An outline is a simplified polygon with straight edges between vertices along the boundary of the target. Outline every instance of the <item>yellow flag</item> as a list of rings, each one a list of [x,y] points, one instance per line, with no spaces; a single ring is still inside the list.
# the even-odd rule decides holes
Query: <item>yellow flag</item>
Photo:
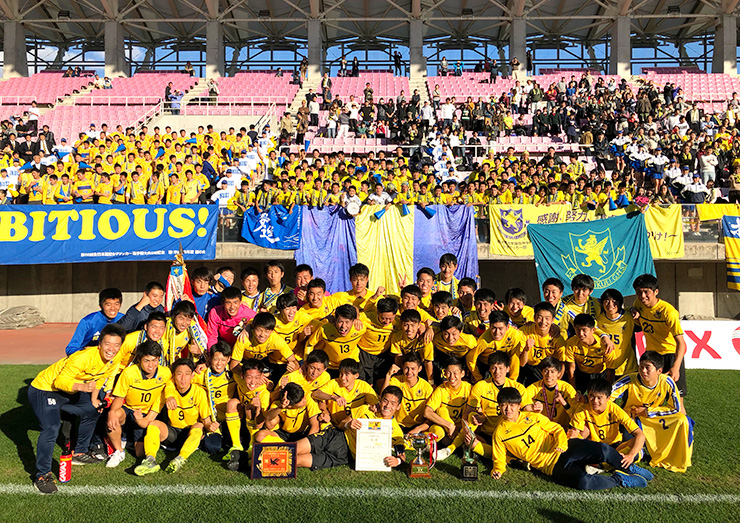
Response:
[[[692,465],[693,443],[693,420],[684,414],[678,413],[672,415],[649,418],[641,417],[636,420],[640,426],[646,438],[646,448],[651,457],[650,466],[664,468],[674,472],[684,472]]]
[[[682,224],[682,209],[680,205],[676,204],[664,207],[660,206],[652,206],[645,212],[646,226],[652,255],[654,259],[659,259],[682,258],[684,255],[684,238]]]
[[[379,219],[374,215],[384,207],[378,206],[363,206],[361,213],[355,219],[356,230],[357,260],[370,268],[370,280],[368,286],[372,293],[379,286],[385,287],[387,295],[400,295],[399,279],[405,277],[406,281],[412,282],[416,280],[413,273],[414,227],[414,212],[402,217],[400,206],[392,205]]]
[[[736,204],[697,204],[696,206],[699,216],[700,221],[721,220],[724,215],[733,216],[740,216],[740,205]]]

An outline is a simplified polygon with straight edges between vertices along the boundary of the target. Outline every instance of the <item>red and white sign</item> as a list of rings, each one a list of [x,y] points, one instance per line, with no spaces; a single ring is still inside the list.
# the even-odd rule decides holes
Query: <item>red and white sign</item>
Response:
[[[717,369],[740,370],[740,322],[734,321],[688,321],[681,321],[687,348],[685,359],[685,368],[690,369]],[[640,355],[645,351],[644,336],[642,332],[637,332],[636,337],[637,354]]]

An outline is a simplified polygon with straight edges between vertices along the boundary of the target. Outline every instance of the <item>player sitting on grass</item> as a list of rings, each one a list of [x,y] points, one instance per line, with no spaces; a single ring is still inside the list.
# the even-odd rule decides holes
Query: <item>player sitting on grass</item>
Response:
[[[572,414],[570,424],[572,428],[567,432],[568,438],[582,438],[607,444],[617,449],[624,457],[623,463],[628,466],[634,462],[639,462],[642,455],[645,439],[643,432],[624,410],[610,400],[611,386],[606,380],[600,379],[591,380],[588,391],[588,403],[583,405]],[[623,433],[628,434],[632,437],[623,443]]]
[[[160,466],[155,459],[161,443],[180,448],[179,453],[169,464],[166,471],[172,473],[178,471],[190,455],[197,450],[203,435],[203,427],[212,432],[218,429],[218,423],[211,420],[210,410],[207,396],[202,387],[192,385],[195,366],[191,359],[181,357],[172,364],[171,369],[173,377],[163,391],[164,403],[167,409],[166,421],[154,420],[148,425],[144,441],[145,459],[133,471],[138,477],[159,471]]]
[[[392,419],[392,441],[394,448],[394,455],[385,457],[383,461],[387,467],[398,467],[405,459],[403,433],[395,418],[403,400],[403,394],[399,388],[391,386],[383,390],[379,403],[373,406],[363,405],[351,412],[339,423],[339,427],[329,427],[298,441],[296,445],[296,461],[298,466],[315,470],[340,466],[348,464],[356,457],[357,430],[362,426],[360,419]]]
[[[645,487],[652,476],[650,472],[633,464],[628,464],[626,459],[612,447],[602,443],[581,439],[568,439],[562,427],[541,414],[521,411],[522,396],[516,388],[505,387],[499,391],[498,399],[502,417],[493,435],[493,465],[492,478],[500,479],[506,470],[507,453],[527,463],[544,474],[552,477],[554,481],[565,486],[582,490],[601,490],[619,486],[624,487]],[[616,469],[613,475],[588,474],[585,467],[595,463],[605,463]]]
[[[228,371],[228,366],[232,352],[231,346],[223,340],[214,344],[210,349],[208,357],[209,366],[193,376],[193,384],[202,387],[206,393],[213,420],[221,424],[226,420],[227,403],[234,394],[235,383],[232,377],[232,373]],[[223,441],[221,431],[214,431],[205,435],[202,442],[202,449],[211,455],[221,452]]]
[[[539,369],[542,379],[530,385],[526,388],[527,393],[534,403],[534,411],[545,415],[549,419],[558,423],[564,428],[568,428],[570,421],[570,413],[575,411],[580,406],[582,397],[570,383],[560,380],[564,368],[563,363],[552,356],[548,356],[540,362]]]
[[[399,387],[403,394],[403,401],[401,407],[396,415],[396,419],[404,432],[419,433],[428,430],[429,426],[424,417],[425,406],[434,389],[425,379],[419,377],[422,367],[422,360],[419,352],[408,352],[402,359],[402,368],[394,364],[388,372],[383,385],[382,390],[389,386]],[[416,311],[405,311],[411,313],[416,313]],[[398,374],[400,369],[403,374]]]
[[[224,457],[224,461],[228,460],[227,466],[229,470],[235,471],[239,469],[241,454],[250,449],[257,431],[261,429],[264,423],[262,414],[268,410],[270,403],[270,394],[267,376],[264,372],[264,364],[256,359],[249,359],[241,363],[240,371],[234,374],[234,380],[237,386],[236,391],[236,397],[229,399],[226,405],[225,419],[232,446]],[[244,420],[248,435],[248,444],[245,448],[242,442],[242,418]]]
[[[532,411],[532,402],[524,386],[507,376],[510,372],[510,356],[505,352],[498,351],[490,354],[488,361],[490,377],[475,384],[472,388],[465,410],[463,419],[468,420],[475,434],[464,434],[466,441],[474,452],[490,459],[493,455],[490,444],[492,435],[500,419],[500,410],[497,398],[500,390],[506,387],[512,387],[518,390],[523,400],[523,408],[528,411]],[[438,454],[439,459],[445,459],[447,449],[442,449]],[[463,428],[468,432],[467,426]]]
[[[504,311],[493,311],[489,317],[490,328],[478,338],[475,350],[468,353],[467,358],[468,367],[475,381],[482,379],[488,370],[490,355],[496,352],[505,352],[510,357],[510,364],[509,377],[514,380],[518,378],[521,365],[526,364],[528,360],[529,347],[526,343],[526,339],[523,333],[509,323],[509,319]]]
[[[638,372],[624,377],[614,384],[611,396],[612,400],[622,404],[623,409],[633,418],[637,420],[645,434],[647,450],[651,457],[650,466],[656,466],[679,472],[685,472],[691,465],[693,450],[693,420],[686,415],[677,385],[668,374],[663,374],[664,356],[653,351],[647,351],[641,357]]]
[[[144,434],[149,424],[155,420],[161,409],[162,391],[171,378],[170,369],[159,364],[162,351],[161,346],[155,340],[146,340],[137,347],[135,353],[136,364],[128,367],[121,373],[113,391],[113,401],[108,414],[107,428],[110,441],[115,450],[106,463],[106,467],[114,468],[124,461],[125,453],[122,444],[122,432],[126,431],[128,443],[133,443],[137,457],[142,457],[144,450]],[[161,315],[161,313],[155,312],[151,314]]]
[[[432,342],[427,340],[422,331],[421,314],[416,310],[410,309],[402,312],[400,316],[401,329],[392,335],[390,341],[390,352],[395,358],[394,362],[398,369],[402,367],[405,356],[411,353],[417,353],[423,362],[425,373],[430,385],[433,386],[434,382],[434,370],[433,363],[434,355]]]
[[[298,369],[299,365],[294,355],[283,338],[275,333],[276,321],[275,317],[269,312],[261,312],[256,315],[247,329],[240,334],[233,348],[230,365],[231,370],[235,370],[243,359],[253,358],[264,361],[267,366],[272,370],[273,379],[278,380],[285,371],[291,372]]]
[[[613,359],[613,352],[607,353],[595,335],[595,320],[590,314],[578,314],[573,321],[573,326],[576,334],[567,340],[565,344],[563,359],[566,363],[568,380],[581,394],[586,391],[591,380],[599,378],[605,379],[612,383],[614,375],[614,369],[609,367]]]
[[[339,377],[329,382],[319,390],[312,393],[312,399],[326,404],[326,411],[321,414],[320,421],[326,423],[330,422],[336,425],[344,418],[346,409],[355,409],[363,405],[374,405],[379,401],[373,388],[366,382],[360,379],[360,366],[357,361],[347,358],[340,363],[339,370]]]
[[[321,412],[317,404],[311,397],[306,395],[303,389],[298,384],[289,383],[279,391],[277,398],[270,406],[269,410],[263,413],[265,427],[255,434],[255,442],[294,442],[318,431],[319,427],[318,416]]]
[[[114,375],[118,368],[114,360],[125,337],[125,330],[118,325],[113,324],[102,327],[97,347],[91,347],[77,351],[70,356],[63,358],[39,373],[28,388],[28,399],[41,428],[37,444],[36,472],[34,484],[42,494],[54,494],[57,490],[51,470],[54,446],[61,426],[61,412],[64,410],[79,417],[79,427],[73,462],[78,464],[97,463],[101,461],[88,452],[91,438],[100,413],[102,401],[100,394],[103,384]]]
[[[424,413],[425,418],[430,422],[431,426],[429,431],[437,436],[439,449],[449,448],[441,455],[450,456],[462,442],[464,436],[461,431],[463,415],[471,390],[471,384],[463,379],[466,373],[465,366],[461,360],[453,356],[446,358],[443,373],[445,379],[433,392],[427,401]],[[448,317],[461,323],[459,319],[452,317]]]

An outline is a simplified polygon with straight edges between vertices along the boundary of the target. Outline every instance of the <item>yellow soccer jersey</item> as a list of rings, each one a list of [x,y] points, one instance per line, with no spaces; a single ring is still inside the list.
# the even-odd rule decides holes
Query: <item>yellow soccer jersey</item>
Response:
[[[226,370],[220,374],[216,374],[210,369],[206,369],[200,373],[193,375],[192,383],[202,387],[206,392],[210,400],[212,399],[215,406],[227,403],[234,395],[236,385],[231,372]]]
[[[472,410],[485,416],[485,421],[479,428],[483,433],[492,435],[499,421],[500,411],[497,399],[499,391],[505,387],[512,387],[518,390],[522,397],[522,408],[533,403],[524,386],[512,379],[506,378],[504,384],[498,386],[489,378],[475,384],[472,388],[467,404]]]
[[[550,356],[554,356],[558,359],[562,359],[562,355],[555,348],[557,340],[562,339],[560,336],[554,339],[548,334],[542,336],[538,334],[534,323],[528,323],[521,328],[520,332],[524,335],[526,339],[534,339],[534,345],[529,352],[527,364],[534,366],[539,365],[543,359]]]
[[[114,359],[119,367],[119,372],[120,372],[127,367],[132,364],[135,356],[135,353],[137,346],[146,340],[146,332],[143,330],[138,330],[127,334],[123,342],[119,351]]]
[[[676,352],[676,342],[675,337],[683,334],[678,311],[671,305],[663,300],[658,300],[658,303],[652,307],[647,307],[638,300],[635,300],[633,307],[640,313],[640,318],[638,319],[645,337],[646,350],[654,351],[663,355],[668,354],[672,354]]]
[[[507,453],[530,464],[534,468],[547,475],[551,475],[554,467],[561,454],[557,449],[567,450],[568,444],[567,437],[562,427],[541,414],[529,412],[520,412],[517,421],[501,420],[495,430],[492,438],[493,470],[500,473],[504,473],[506,469]]]
[[[465,322],[465,329],[467,333],[472,335],[478,338],[489,329],[490,325],[490,320],[483,320],[479,317],[478,312],[474,310],[466,317]]]
[[[279,337],[283,339],[290,349],[295,352],[299,337],[306,325],[307,325],[313,320],[309,315],[302,311],[298,310],[292,321],[287,322],[283,320],[281,314],[276,315],[276,323],[275,332]]]
[[[345,399],[347,403],[347,407],[340,407],[335,401],[326,401],[327,409],[331,417],[332,423],[336,425],[345,417],[346,408],[355,409],[363,405],[373,405],[379,402],[377,395],[372,387],[366,382],[360,379],[356,379],[351,390],[348,390],[340,384],[338,378],[330,381],[320,389],[321,391],[330,395],[336,395]]]
[[[294,354],[281,336],[274,331],[270,335],[266,342],[262,343],[257,343],[252,333],[245,339],[240,336],[234,345],[232,356],[232,360],[240,362],[244,359],[254,358],[260,360],[262,360],[269,356],[269,362],[281,364],[285,362]]]
[[[270,392],[267,388],[267,384],[261,385],[254,390],[249,390],[244,380],[240,374],[236,372],[233,377],[236,387],[235,394],[242,404],[251,404],[255,396],[259,396],[259,400],[262,411],[266,411],[269,407],[270,403]]]
[[[616,444],[621,442],[623,438],[619,426],[623,426],[629,433],[633,433],[639,427],[621,407],[610,401],[608,401],[606,410],[602,413],[596,413],[589,404],[583,404],[582,407],[574,412],[571,418],[571,426],[581,431],[588,427],[589,433],[588,439],[610,445]]]
[[[432,342],[425,342],[423,336],[420,332],[415,339],[410,338],[401,330],[392,334],[390,341],[390,353],[394,355],[405,355],[411,352],[418,352],[421,358],[425,361],[433,361],[434,357],[433,345]]]
[[[457,343],[453,346],[444,341],[440,332],[438,332],[434,335],[433,342],[433,346],[435,350],[438,350],[448,355],[455,356],[461,359],[465,359],[467,354],[476,349],[477,341],[475,337],[469,334],[461,333]]]
[[[133,410],[139,410],[146,416],[150,411],[161,412],[162,391],[171,378],[171,373],[168,367],[159,366],[151,378],[146,378],[140,367],[137,365],[126,368],[121,374],[113,391],[113,396],[124,398],[124,405]]]
[[[462,381],[458,389],[452,389],[448,382],[443,382],[440,386],[436,387],[427,401],[427,405],[445,420],[456,423],[462,419],[462,415],[470,394],[472,386],[469,382]]]
[[[281,388],[285,386],[288,383],[295,383],[302,387],[306,396],[310,396],[314,392],[328,383],[331,379],[328,373],[324,372],[312,381],[308,381],[303,373],[301,368],[283,376],[280,381]]]
[[[311,307],[309,303],[304,304],[299,310],[304,312],[310,316],[313,320],[321,320],[332,314],[338,305],[337,301],[335,300],[333,296],[325,296],[322,301],[322,303],[318,308]]]
[[[532,322],[534,319],[534,309],[530,306],[525,305],[522,309],[517,315],[513,315],[509,310],[507,305],[504,310],[510,318],[510,322],[514,324],[516,327],[520,327],[529,322]]]
[[[505,334],[501,340],[494,340],[491,330],[488,330],[478,339],[475,351],[468,355],[468,366],[473,375],[474,379],[479,380],[482,378],[476,366],[481,365],[488,368],[488,359],[493,352],[500,351],[505,352],[510,355],[511,362],[510,366],[509,377],[515,380],[518,378],[520,366],[520,357],[522,350],[525,346],[526,340],[525,335],[520,331],[514,327],[509,326]]]
[[[324,350],[329,357],[330,361],[329,369],[337,370],[342,359],[350,358],[359,361],[359,342],[365,331],[364,325],[359,331],[353,325],[349,332],[344,336],[340,335],[333,323],[324,322],[316,328],[306,343],[305,350],[306,357],[312,351],[318,349]]]
[[[559,380],[552,389],[544,385],[543,380],[541,380],[528,386],[526,390],[533,402],[537,401],[541,402],[543,406],[542,413],[552,421],[556,422],[564,428],[568,427],[570,419],[570,413],[579,406],[575,402],[575,398],[577,393],[574,387],[570,383]],[[554,401],[555,391],[559,391],[569,405],[569,409]]]
[[[191,384],[190,388],[183,394],[180,393],[172,380],[165,387],[163,393],[162,404],[165,405],[167,397],[174,397],[178,406],[173,410],[167,409],[169,423],[172,427],[181,429],[194,425],[196,422],[204,420],[210,417],[210,408],[208,399],[203,388],[197,385]]]
[[[371,410],[369,406],[363,405],[358,408],[351,413],[353,419],[382,419],[382,417]],[[393,446],[402,446],[404,443],[404,439],[403,432],[396,419],[392,418],[392,442]],[[356,430],[348,428],[344,433],[348,446],[354,459],[356,456]]]
[[[344,304],[350,304],[356,307],[360,311],[368,312],[376,307],[377,300],[372,300],[373,294],[368,289],[363,297],[358,296],[351,291],[334,293],[330,296],[334,301],[335,307]]]
[[[73,388],[74,384],[95,381],[97,388],[101,388],[118,373],[118,366],[114,358],[105,363],[100,355],[100,350],[97,346],[87,348],[76,352],[69,356],[59,360],[39,373],[30,385],[37,389],[45,391],[58,391],[70,393],[74,393]]]
[[[308,431],[310,419],[316,416],[321,412],[316,402],[310,397],[305,397],[305,404],[304,406],[281,409],[279,417],[279,428],[286,432],[293,434]],[[273,402],[270,409],[279,407],[279,402]]]
[[[360,318],[366,329],[358,344],[360,349],[369,354],[378,355],[387,351],[390,347],[392,334],[399,328],[399,321],[398,316],[388,325],[381,325],[378,320],[378,315],[377,311],[372,311],[366,314],[362,313]]]
[[[601,312],[601,306],[596,298],[589,296],[585,303],[581,304],[576,303],[575,297],[571,294],[563,297],[560,302],[557,308],[554,322],[560,326],[562,330],[567,330],[571,325],[576,315],[583,313],[591,315],[595,320]]]
[[[111,204],[111,198],[113,194],[113,185],[111,182],[105,183],[101,182],[96,185],[96,192],[99,193],[98,199],[97,203],[102,204]]]
[[[431,385],[424,378],[419,378],[416,384],[412,387],[408,385],[405,376],[401,375],[392,377],[389,382],[389,386],[397,386],[403,391],[403,401],[401,407],[396,415],[396,419],[401,426],[405,428],[412,428],[424,422],[425,422],[424,413],[426,402],[433,392]]]
[[[667,416],[678,413],[681,407],[680,395],[674,381],[665,374],[661,374],[655,386],[651,389],[644,385],[637,372],[623,377],[613,385],[611,399],[618,404],[623,402],[622,407],[628,413],[633,406],[647,408],[647,418],[653,418]]]
[[[601,344],[600,340],[594,336],[595,341],[593,345],[585,345],[576,335],[567,340],[564,350],[564,362],[568,362],[575,363],[578,370],[585,373],[592,374],[600,373],[611,367],[614,357],[614,352],[607,354]]]
[[[613,320],[610,319],[602,312],[597,319],[597,326],[610,337],[615,346],[613,354],[613,359],[608,368],[614,368],[616,377],[637,372],[638,367],[634,342],[634,321],[629,313],[623,313]]]

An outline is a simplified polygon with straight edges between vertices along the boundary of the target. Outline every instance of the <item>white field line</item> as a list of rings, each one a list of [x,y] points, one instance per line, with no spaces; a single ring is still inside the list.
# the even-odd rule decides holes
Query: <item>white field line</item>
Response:
[[[589,501],[613,503],[714,504],[718,503],[733,504],[740,504],[740,495],[726,494],[644,494],[634,493],[572,491],[566,492],[475,490],[451,489],[426,489],[374,487],[363,488],[335,487],[328,488],[316,487],[270,487],[262,485],[223,486],[217,485],[183,485],[101,486],[85,486],[59,485],[59,494],[66,496],[193,496],[216,497],[253,496],[279,497],[302,496],[324,498],[360,498],[375,497],[389,499],[442,499],[564,501]],[[11,484],[0,484],[0,495],[21,495],[37,493],[32,485]]]

